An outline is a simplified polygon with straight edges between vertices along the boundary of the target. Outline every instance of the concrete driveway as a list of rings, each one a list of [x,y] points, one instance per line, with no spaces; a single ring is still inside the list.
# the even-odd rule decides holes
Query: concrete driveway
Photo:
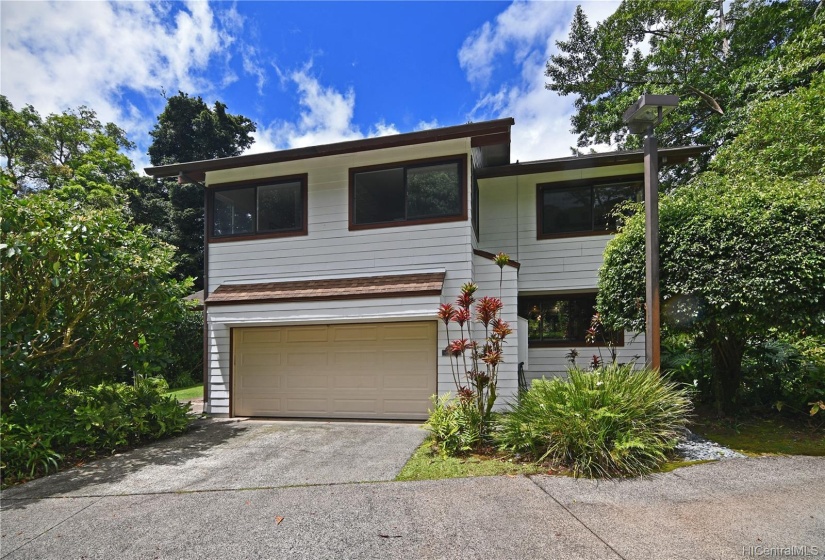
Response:
[[[199,432],[37,481],[2,493],[2,558],[139,558],[615,558],[736,558],[765,556],[770,548],[796,547],[796,554],[825,558],[825,459],[805,457],[738,459],[687,468],[649,478],[600,483],[561,477],[497,477],[414,482],[353,482],[391,480],[424,435],[417,426],[401,424],[216,422]]]

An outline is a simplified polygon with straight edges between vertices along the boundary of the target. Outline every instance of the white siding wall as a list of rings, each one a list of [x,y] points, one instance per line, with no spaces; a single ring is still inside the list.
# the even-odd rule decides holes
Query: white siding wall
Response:
[[[564,375],[570,365],[566,356],[572,348],[539,348],[533,347],[528,349],[528,361],[529,367],[525,371],[525,376],[529,384],[534,379]],[[635,360],[641,366],[644,362],[644,333],[635,333],[628,331],[625,334],[625,346],[617,348],[617,362],[622,363],[629,363]],[[576,363],[579,367],[587,368],[593,355],[600,356],[605,362],[609,362],[609,348],[587,347],[576,347],[579,353]]]
[[[518,293],[522,295],[594,291],[597,285],[598,270],[603,261],[603,251],[611,235],[547,239],[537,239],[537,184],[643,173],[642,164],[623,165],[479,180],[480,233],[477,247],[490,252],[503,251],[522,264],[518,275]],[[564,373],[569,365],[565,357],[570,348],[534,348],[528,350],[528,366],[525,371],[527,380]],[[625,337],[625,346],[619,349],[619,362],[628,362],[638,356],[644,357],[644,336],[628,332]],[[578,365],[586,366],[594,353],[598,354],[598,348],[586,347],[579,349]],[[601,351],[607,359],[607,348]]]
[[[462,283],[472,279],[471,220],[424,225],[349,231],[348,186],[349,168],[427,158],[467,154],[469,178],[470,154],[469,138],[409,146],[207,173],[208,184],[308,173],[308,236],[215,243],[209,243],[209,292],[220,285],[348,276],[362,276],[444,270],[446,274],[442,298],[413,298],[312,302],[211,307],[208,311],[210,328],[209,350],[210,414],[229,413],[229,326],[251,318],[270,324],[281,322],[296,324],[308,321],[335,323],[379,317],[375,320],[392,320],[392,311],[401,312],[395,320],[436,319],[438,303],[455,301]],[[452,378],[448,359],[439,354],[439,392],[452,391]],[[438,350],[447,346],[445,327],[440,322]]]

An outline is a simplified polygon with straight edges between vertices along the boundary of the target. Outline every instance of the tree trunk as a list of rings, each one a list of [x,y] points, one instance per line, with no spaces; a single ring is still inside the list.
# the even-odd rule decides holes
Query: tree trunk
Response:
[[[711,353],[713,388],[717,412],[720,416],[724,414],[730,414],[736,411],[738,393],[742,380],[742,360],[745,348],[745,343],[734,336],[719,334],[711,345]]]

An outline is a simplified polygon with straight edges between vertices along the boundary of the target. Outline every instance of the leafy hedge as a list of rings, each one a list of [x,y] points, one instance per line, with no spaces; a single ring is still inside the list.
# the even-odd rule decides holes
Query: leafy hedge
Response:
[[[47,474],[77,460],[108,454],[137,444],[186,431],[190,423],[189,410],[191,405],[178,403],[174,398],[164,395],[169,387],[162,378],[139,378],[135,384],[115,383],[103,383],[83,389],[66,389],[59,398],[47,398],[40,395],[15,401],[0,417],[0,471],[4,485]]]
[[[522,395],[509,414],[503,415],[496,435],[502,449],[525,454],[538,461],[549,460],[552,464],[570,468],[575,476],[604,477],[647,474],[667,460],[667,455],[676,445],[681,429],[685,427],[692,407],[688,392],[663,378],[655,370],[634,371],[631,366],[609,366],[593,371],[571,369],[566,379],[559,378],[535,380],[529,390]]]

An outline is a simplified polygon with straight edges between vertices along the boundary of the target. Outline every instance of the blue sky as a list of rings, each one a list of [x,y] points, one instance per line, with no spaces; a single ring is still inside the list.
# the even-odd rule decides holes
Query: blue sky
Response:
[[[210,104],[217,99],[258,123],[254,152],[341,141],[510,116],[514,117],[512,158],[523,160],[566,156],[576,139],[569,132],[573,98],[562,98],[544,89],[544,63],[555,50],[555,41],[565,37],[577,2],[250,2],[75,2],[3,1],[0,5],[0,90],[18,107],[29,102],[44,115],[85,104],[97,111],[101,120],[117,122],[139,147],[130,154],[138,169],[147,164],[148,133],[165,103],[161,91],[202,96]],[[603,19],[616,8],[617,2],[582,2],[591,22]]]

